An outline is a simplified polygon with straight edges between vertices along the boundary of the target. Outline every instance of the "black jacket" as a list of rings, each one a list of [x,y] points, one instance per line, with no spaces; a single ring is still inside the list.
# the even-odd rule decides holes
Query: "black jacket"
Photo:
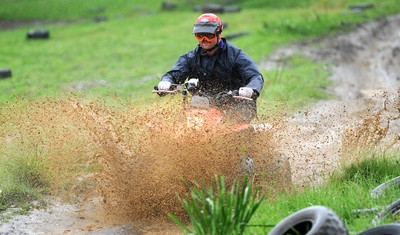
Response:
[[[246,53],[231,43],[222,38],[218,50],[213,56],[209,56],[199,45],[194,49],[181,56],[176,63],[173,68],[162,77],[162,80],[169,81],[174,84],[180,84],[184,83],[186,79],[195,78],[199,79],[199,88],[204,92],[214,95],[224,91],[237,90],[241,87],[249,87],[256,91],[257,95],[259,95],[263,86],[264,80],[255,63]]]

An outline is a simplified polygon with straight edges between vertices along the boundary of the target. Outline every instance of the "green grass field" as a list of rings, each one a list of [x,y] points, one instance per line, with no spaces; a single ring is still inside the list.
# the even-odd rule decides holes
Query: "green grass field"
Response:
[[[0,100],[9,100],[16,96],[37,97],[56,95],[65,92],[81,93],[92,96],[100,96],[115,95],[141,102],[154,97],[149,91],[158,80],[175,62],[178,56],[195,47],[196,42],[191,33],[193,22],[200,13],[191,11],[188,3],[181,3],[176,11],[160,11],[161,1],[132,2],[128,4],[124,1],[92,1],[85,3],[71,0],[62,2],[44,1],[4,1],[0,13],[1,19],[22,19],[39,20],[39,23],[34,23],[11,30],[1,30],[0,35],[0,67],[12,69],[14,78],[0,82]],[[276,9],[272,3],[264,3],[260,1],[239,1],[239,5],[250,7],[238,13],[225,13],[220,16],[227,25],[224,35],[249,31],[249,35],[234,39],[233,43],[242,48],[259,63],[275,48],[297,40],[315,37],[337,30],[349,30],[360,22],[396,11],[398,5],[396,1],[375,2],[376,7],[361,13],[344,13],[351,1],[321,1],[300,4],[289,1]],[[296,103],[298,99],[305,100],[316,98],[315,93],[323,93],[319,87],[325,83],[312,74],[322,74],[312,70],[305,73],[294,70],[293,74],[301,74],[307,81],[315,79],[310,93],[298,95],[295,99],[272,92],[281,85],[274,76],[274,71],[263,71],[267,83],[262,96],[271,100],[283,100],[288,103]],[[37,28],[50,30],[50,40],[26,40],[26,34],[29,30]],[[295,69],[303,70],[312,63],[300,60],[296,64]],[[281,82],[291,78],[291,74],[282,73]],[[106,17],[106,21],[96,23],[95,17]],[[302,84],[298,84],[297,90],[302,90]],[[280,88],[284,95],[287,90]],[[77,87],[86,89],[81,92]]]
[[[0,68],[12,69],[13,78],[0,80],[0,212],[13,205],[20,205],[28,210],[32,207],[25,202],[40,199],[44,193],[62,195],[76,185],[73,179],[82,172],[96,171],[98,166],[89,165],[87,157],[96,150],[89,149],[87,139],[75,137],[81,127],[73,114],[83,107],[107,107],[105,113],[118,115],[118,122],[128,134],[122,133],[122,138],[130,136],[129,126],[133,121],[128,118],[130,114],[138,113],[160,101],[151,91],[163,74],[171,68],[180,55],[195,47],[197,42],[191,33],[193,23],[200,13],[192,11],[192,7],[201,1],[175,1],[179,7],[172,11],[161,11],[161,0],[138,1],[106,0],[79,1],[75,0],[52,1],[48,0],[1,0],[0,21],[8,24],[25,23],[16,28],[0,29]],[[297,41],[325,36],[352,29],[363,22],[400,12],[400,0],[371,1],[375,7],[359,13],[349,12],[347,7],[358,0],[309,0],[305,1],[287,0],[276,1],[254,0],[243,0],[234,2],[243,8],[240,13],[224,13],[219,16],[228,24],[223,35],[245,32],[249,34],[232,40],[234,44],[240,47],[259,63],[278,47]],[[294,193],[283,192],[273,199],[264,201],[250,223],[256,225],[275,224],[284,217],[303,207],[319,204],[330,206],[342,217],[351,232],[359,231],[369,227],[371,215],[356,217],[350,210],[385,205],[397,198],[399,191],[395,190],[378,201],[371,200],[368,195],[370,189],[381,182],[399,175],[398,156],[382,156],[383,160],[375,158],[367,163],[361,162],[335,175],[324,185]],[[314,101],[329,98],[323,88],[331,83],[326,79],[329,74],[323,64],[295,55],[289,62],[290,70],[261,70],[265,77],[265,87],[259,100],[259,109],[274,112],[297,110]],[[49,29],[50,40],[26,40],[26,33],[32,29]],[[245,230],[246,234],[258,234],[267,232],[269,227],[255,226]],[[376,174],[370,174],[365,169],[377,170]],[[94,108],[91,112],[99,115]],[[125,105],[119,106],[121,99]],[[49,147],[48,143],[57,143]]]

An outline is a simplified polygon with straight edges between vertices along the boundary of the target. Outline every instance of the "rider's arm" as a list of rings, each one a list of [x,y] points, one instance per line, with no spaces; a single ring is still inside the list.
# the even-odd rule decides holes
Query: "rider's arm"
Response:
[[[257,96],[260,94],[263,87],[264,81],[263,76],[260,72],[255,62],[244,52],[240,50],[240,52],[236,58],[237,58],[236,63],[239,67],[239,69],[242,78],[245,78],[246,86],[247,87],[252,89],[256,92]]]
[[[164,81],[168,81],[174,84],[180,84],[184,83],[190,72],[189,65],[190,52],[187,53],[179,57],[176,63],[172,68],[172,69],[164,74],[161,80]]]

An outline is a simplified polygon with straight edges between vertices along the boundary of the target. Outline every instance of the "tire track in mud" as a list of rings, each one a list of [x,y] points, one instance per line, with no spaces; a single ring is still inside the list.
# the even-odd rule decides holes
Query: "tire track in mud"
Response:
[[[321,101],[283,120],[284,125],[278,131],[261,134],[250,140],[241,136],[231,138],[225,135],[199,141],[186,136],[185,140],[180,139],[176,128],[184,118],[179,110],[155,105],[146,110],[133,107],[126,103],[117,101],[106,105],[103,101],[87,101],[74,97],[40,101],[27,104],[23,101],[2,108],[1,122],[4,128],[0,131],[1,147],[5,151],[40,149],[41,156],[47,159],[48,176],[53,178],[52,189],[57,190],[66,179],[70,187],[63,195],[76,203],[74,207],[56,202],[48,210],[35,210],[31,215],[18,217],[0,227],[0,233],[15,231],[21,234],[41,234],[45,233],[60,234],[177,234],[176,228],[166,221],[166,213],[183,214],[176,197],[176,192],[182,193],[186,192],[180,181],[182,176],[199,181],[209,182],[216,173],[224,174],[231,180],[237,177],[238,156],[242,153],[244,144],[247,153],[252,153],[259,174],[257,183],[269,190],[274,176],[268,173],[276,171],[275,164],[270,163],[289,157],[292,169],[292,182],[301,186],[320,184],[326,176],[344,162],[354,160],[357,151],[399,149],[399,96],[400,52],[400,15],[362,25],[357,31],[320,42],[319,48],[305,42],[278,49],[275,54],[261,65],[265,69],[274,68],[274,63],[296,53],[302,53],[314,59],[326,61],[333,66],[331,78],[335,84],[327,90],[338,97],[333,100]]]

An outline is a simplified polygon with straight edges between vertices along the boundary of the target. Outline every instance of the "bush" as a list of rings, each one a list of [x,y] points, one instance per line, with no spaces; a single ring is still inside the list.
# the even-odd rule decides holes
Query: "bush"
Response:
[[[0,160],[0,204],[0,211],[6,210],[9,206],[16,206],[25,208],[29,206],[29,202],[37,200],[40,200],[41,196],[45,191],[50,182],[46,174],[45,159],[36,155],[15,154],[11,156],[3,156]]]
[[[195,187],[191,188],[188,183],[185,183],[191,193],[189,199],[185,199],[179,198],[182,204],[189,217],[191,224],[190,228],[175,216],[171,214],[169,215],[177,224],[183,228],[185,232],[198,235],[203,234],[243,234],[245,228],[252,216],[258,208],[264,197],[257,199],[257,194],[258,190],[253,191],[252,184],[246,175],[242,182],[234,182],[229,192],[225,189],[227,188],[224,177],[215,177],[211,187],[201,186],[194,182]]]

